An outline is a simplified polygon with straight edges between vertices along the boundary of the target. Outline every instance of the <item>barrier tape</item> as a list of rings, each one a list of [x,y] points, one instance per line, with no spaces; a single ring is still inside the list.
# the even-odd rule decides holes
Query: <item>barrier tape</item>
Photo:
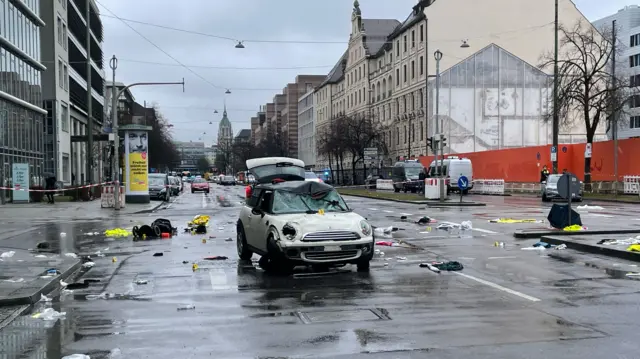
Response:
[[[376,183],[370,183],[372,184],[356,185],[335,186],[333,186],[334,188],[338,189],[347,188],[345,189],[351,188],[370,187],[376,185]],[[386,183],[388,184],[393,185],[409,183],[420,183],[420,180],[416,180],[412,181],[405,181]],[[445,179],[445,184],[449,184],[450,180],[449,179]],[[424,180],[434,180],[437,178],[428,178]],[[472,181],[473,184],[476,181]]]

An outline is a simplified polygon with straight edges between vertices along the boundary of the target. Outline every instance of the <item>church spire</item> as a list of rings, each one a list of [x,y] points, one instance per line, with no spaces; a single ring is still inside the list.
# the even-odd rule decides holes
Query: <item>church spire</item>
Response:
[[[226,99],[225,97],[224,102],[223,117],[227,117],[226,103]]]

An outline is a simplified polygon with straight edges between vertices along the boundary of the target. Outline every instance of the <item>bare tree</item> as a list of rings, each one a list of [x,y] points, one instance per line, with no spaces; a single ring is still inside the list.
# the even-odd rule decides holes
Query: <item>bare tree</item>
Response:
[[[340,119],[344,122],[344,137],[346,147],[351,156],[351,167],[354,180],[356,179],[356,167],[361,161],[366,175],[366,164],[364,158],[364,152],[366,148],[376,148],[380,152],[386,152],[386,147],[384,141],[384,130],[380,124],[376,122],[370,117],[362,115],[356,115]]]
[[[334,173],[338,174],[332,179],[339,184],[341,177],[343,184],[345,180],[344,175],[344,156],[348,149],[347,141],[349,140],[346,131],[348,130],[347,126],[348,118],[342,115],[337,117],[332,118],[329,123],[323,126],[316,135],[317,148],[318,154],[326,156],[329,161],[329,166],[333,176]],[[336,164],[335,171],[332,164],[334,159]]]
[[[232,165],[233,145],[228,141],[223,141],[218,143],[217,152],[215,159],[215,167],[221,172],[219,173],[230,174],[226,172],[231,170]]]
[[[559,27],[561,37],[559,45],[557,108],[561,124],[568,126],[578,121],[583,121],[588,144],[592,144],[597,129],[603,120],[609,123],[613,118],[613,114],[624,109],[630,95],[629,82],[624,74],[614,79],[612,72],[614,49],[612,40],[613,28],[606,28],[599,32],[592,25],[579,22],[571,28],[564,26]],[[584,181],[586,190],[590,190],[591,184],[591,158],[585,158],[584,165]],[[544,70],[553,69],[554,63],[553,53],[547,53],[542,56],[540,68]],[[553,104],[546,115],[547,119],[552,118],[553,110]]]
[[[242,142],[236,141],[232,147],[233,158],[234,168],[237,170],[246,170],[246,160],[254,158],[262,157],[265,155],[259,152],[257,148],[252,141]]]

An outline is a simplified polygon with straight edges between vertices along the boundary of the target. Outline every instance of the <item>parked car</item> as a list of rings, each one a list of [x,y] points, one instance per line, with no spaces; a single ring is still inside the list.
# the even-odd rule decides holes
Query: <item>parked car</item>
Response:
[[[167,174],[157,173],[153,173],[148,175],[149,189],[149,193],[150,199],[159,199],[165,201],[169,201],[171,196],[171,190],[170,186],[169,177]]]
[[[384,179],[384,177],[380,175],[374,175],[370,174],[370,176],[369,174],[365,180],[365,183],[369,189],[376,189],[377,185],[377,180],[380,179],[380,180]]]
[[[419,176],[420,172],[424,170],[423,166],[418,162],[414,160],[406,160],[404,161],[400,161],[395,164],[392,170],[393,187],[395,192],[400,192],[401,190],[405,193],[410,190],[413,193],[417,192],[421,187]]]
[[[205,179],[201,178],[195,178],[191,185],[191,193],[200,192],[204,192],[208,194],[210,192],[210,188],[209,184]]]
[[[223,176],[220,180],[220,184],[226,186],[226,185],[230,185],[235,186],[236,182],[236,180],[234,176]]]
[[[278,157],[252,159],[245,162],[248,168],[254,175],[258,184],[248,187],[245,205],[241,209],[237,225],[237,252],[241,260],[249,260],[255,252],[261,256],[259,265],[266,270],[292,270],[295,265],[309,265],[321,268],[354,263],[359,271],[368,271],[374,249],[373,228],[364,218],[350,209],[335,189],[324,183],[305,180],[304,162],[297,159]]]
[[[322,182],[323,182],[314,172],[306,171],[305,174],[305,181]]]
[[[181,190],[180,187],[180,181],[177,177],[171,176],[169,176],[169,183],[171,191],[171,195],[173,196],[177,196],[179,195]]]
[[[542,201],[547,202],[560,199],[564,200],[558,192],[558,183],[563,174],[551,174],[547,177],[547,181],[542,181],[541,186]],[[583,198],[582,181],[580,182],[581,188],[578,194],[572,197],[572,201],[577,202],[582,202]]]

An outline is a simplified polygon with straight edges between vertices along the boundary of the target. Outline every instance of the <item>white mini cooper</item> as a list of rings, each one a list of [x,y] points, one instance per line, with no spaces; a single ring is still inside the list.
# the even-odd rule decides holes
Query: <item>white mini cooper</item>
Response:
[[[297,265],[309,265],[320,268],[348,264],[356,264],[358,271],[368,271],[374,248],[373,230],[370,224],[361,216],[351,211],[342,198],[334,188],[324,183],[305,180],[304,164],[301,160],[281,157],[272,157],[247,160],[245,165],[255,177],[257,183],[246,190],[247,197],[237,223],[237,249],[239,257],[244,260],[249,260],[254,253],[261,255],[260,266],[265,269],[291,270]]]

